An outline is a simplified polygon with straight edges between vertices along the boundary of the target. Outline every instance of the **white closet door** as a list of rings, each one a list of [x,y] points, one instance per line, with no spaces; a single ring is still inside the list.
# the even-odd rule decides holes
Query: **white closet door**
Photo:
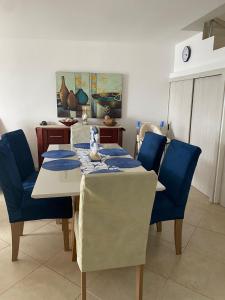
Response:
[[[170,124],[169,135],[170,138],[174,138],[185,142],[189,142],[190,125],[191,115],[192,104],[193,92],[193,79],[188,80],[174,82],[171,82],[170,91],[170,97],[169,110],[168,123]]]
[[[199,146],[202,150],[193,180],[193,185],[198,189],[209,197],[213,202],[214,198],[215,183],[217,168],[217,164],[219,145],[220,134],[223,104],[223,84],[222,75],[195,79],[194,88],[192,118],[190,139],[190,143]]]

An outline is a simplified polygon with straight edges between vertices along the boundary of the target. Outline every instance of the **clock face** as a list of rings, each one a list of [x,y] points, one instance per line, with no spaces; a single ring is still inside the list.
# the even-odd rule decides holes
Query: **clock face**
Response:
[[[191,50],[190,46],[185,46],[187,47],[184,47],[182,54],[182,58],[184,62],[190,61],[189,60],[191,56]]]

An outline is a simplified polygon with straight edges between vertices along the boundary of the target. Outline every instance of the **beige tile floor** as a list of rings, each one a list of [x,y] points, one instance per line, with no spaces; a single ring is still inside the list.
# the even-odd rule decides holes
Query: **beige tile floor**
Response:
[[[163,222],[163,233],[157,233],[154,226],[150,228],[144,279],[144,300],[204,300],[208,299],[225,300],[225,208],[209,204],[206,197],[195,189],[192,189],[189,198],[185,218],[183,232],[183,256],[175,256],[173,237],[173,222]],[[17,262],[11,263],[11,240],[10,229],[3,197],[0,193],[0,300],[47,300],[80,299],[80,278],[79,270],[76,264],[71,262],[71,253],[63,251],[62,233],[60,226],[49,220],[25,223],[25,234],[21,239],[19,258]],[[122,269],[87,273],[88,300],[130,300],[135,299],[135,268],[126,268]]]

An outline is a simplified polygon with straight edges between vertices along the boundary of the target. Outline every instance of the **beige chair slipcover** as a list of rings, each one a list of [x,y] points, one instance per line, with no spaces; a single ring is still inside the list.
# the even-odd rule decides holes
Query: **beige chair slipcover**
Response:
[[[145,122],[147,123],[143,123],[140,129],[139,136],[140,140],[143,141],[145,133],[149,131],[153,132],[160,135],[164,135],[158,126],[151,123]]]
[[[93,174],[83,175],[81,182],[81,187],[79,213],[77,212],[75,216],[75,230],[77,249],[77,260],[80,270],[84,272],[114,268],[141,265],[145,264],[146,254],[146,249],[151,212],[153,204],[157,181],[157,177],[154,172],[140,171],[134,171],[109,174]]]
[[[70,141],[72,145],[78,143],[89,143],[90,141],[90,125],[84,125],[81,123],[77,123],[70,127],[71,135]]]

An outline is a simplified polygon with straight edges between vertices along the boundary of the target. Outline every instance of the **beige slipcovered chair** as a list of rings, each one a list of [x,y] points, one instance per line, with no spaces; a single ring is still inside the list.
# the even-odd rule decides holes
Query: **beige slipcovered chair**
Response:
[[[72,145],[78,143],[89,143],[90,141],[90,125],[83,125],[82,123],[78,123],[70,127],[71,132],[71,136],[70,141]]]
[[[139,147],[138,151],[139,150],[142,142],[144,138],[146,132],[153,132],[160,135],[164,135],[158,126],[151,123],[145,122],[147,123],[143,123],[140,129],[138,137]]]
[[[137,134],[135,145],[134,156],[135,158],[137,154],[138,154],[142,143],[144,139],[145,133],[150,131],[160,135],[164,135],[163,133],[158,126],[148,122],[146,122],[142,124],[140,128],[139,134]]]
[[[143,268],[146,258],[146,250],[149,226],[149,217],[151,213],[156,189],[157,177],[155,172],[139,171],[133,172],[125,172],[110,174],[93,174],[83,175],[81,182],[81,188],[79,208],[79,212],[75,212],[75,231],[77,251],[77,262],[81,272],[81,284],[82,300],[86,300],[86,272],[115,268],[133,266],[137,266],[137,280],[136,299],[142,299],[143,272]]]

